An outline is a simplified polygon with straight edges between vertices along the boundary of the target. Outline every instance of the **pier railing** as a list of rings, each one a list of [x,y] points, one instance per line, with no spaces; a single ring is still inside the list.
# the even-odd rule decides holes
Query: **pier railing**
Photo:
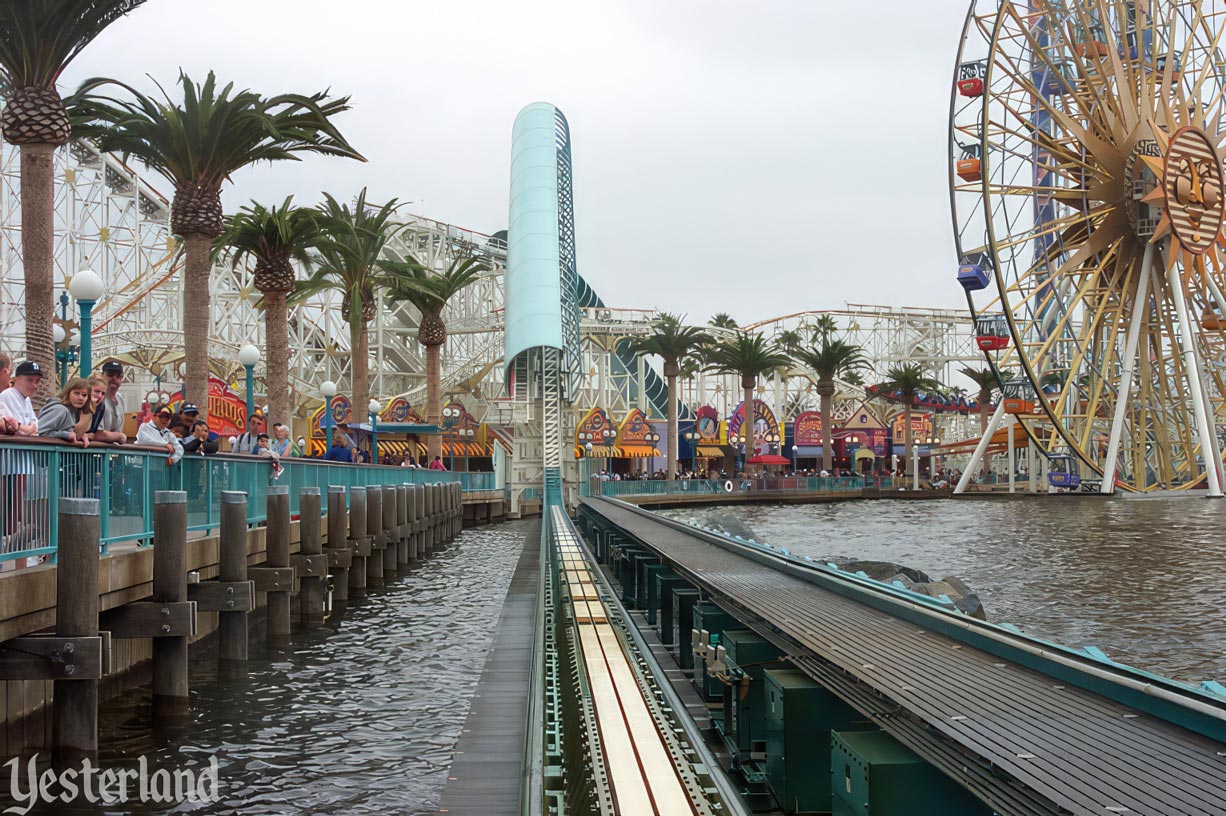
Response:
[[[891,489],[894,481],[888,477],[789,477],[746,479],[701,479],[604,481],[593,476],[590,483],[590,495],[612,497],[655,495],[706,495],[750,493],[778,493],[782,494],[856,491],[866,488]]]
[[[55,557],[58,515],[48,509],[57,507],[60,498],[99,498],[103,552],[118,542],[148,543],[153,537],[153,500],[156,490],[179,490],[187,492],[188,530],[203,533],[219,527],[221,491],[236,490],[247,492],[247,522],[254,525],[265,520],[267,489],[272,484],[288,485],[292,514],[297,516],[300,487],[316,486],[326,495],[328,486],[358,486],[460,482],[464,492],[494,490],[495,473],[448,471],[341,463],[301,458],[280,459],[281,473],[275,472],[273,459],[253,456],[222,454],[208,456],[188,455],[171,465],[166,450],[132,446],[75,447],[47,440],[32,439],[18,444],[0,444],[0,564],[42,556]]]

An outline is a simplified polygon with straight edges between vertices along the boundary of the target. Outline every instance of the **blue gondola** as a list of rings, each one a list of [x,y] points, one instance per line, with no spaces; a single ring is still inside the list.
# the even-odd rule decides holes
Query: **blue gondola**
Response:
[[[1067,454],[1054,454],[1049,456],[1048,475],[1049,485],[1056,488],[1074,491],[1080,488],[1081,480],[1078,463],[1075,458]]]
[[[1046,65],[1031,72],[1031,77],[1036,90],[1043,96],[1062,96],[1068,91],[1068,86],[1065,80],[1069,73],[1064,63],[1057,63],[1050,66]]]
[[[957,276],[958,283],[967,291],[977,291],[988,288],[991,276],[991,264],[990,257],[987,253],[980,251],[973,251],[967,253],[962,257]]]

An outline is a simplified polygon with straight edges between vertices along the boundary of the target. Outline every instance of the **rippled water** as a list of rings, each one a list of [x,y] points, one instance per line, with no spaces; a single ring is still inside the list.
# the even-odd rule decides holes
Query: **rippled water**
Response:
[[[322,629],[298,631],[284,648],[270,649],[262,637],[252,634],[249,678],[241,682],[217,682],[212,659],[194,660],[191,681],[191,721],[181,733],[152,735],[149,688],[141,688],[105,705],[100,716],[101,762],[104,767],[132,767],[133,756],[146,755],[150,764],[181,768],[216,754],[220,761],[221,802],[177,805],[175,813],[221,814],[434,814],[452,755],[495,630],[504,597],[529,525],[524,521],[465,530],[459,539],[385,588],[375,589]],[[102,814],[172,812],[128,806]]]
[[[1029,633],[1075,647],[1097,645],[1118,661],[1183,680],[1226,679],[1226,502],[1202,498],[1116,499],[1063,497],[1050,499],[945,501],[860,501],[822,505],[691,508],[663,511],[667,515],[745,534],[814,558],[841,556],[892,561],[923,570],[935,579],[957,574],[979,593],[991,620],[1011,622]]]

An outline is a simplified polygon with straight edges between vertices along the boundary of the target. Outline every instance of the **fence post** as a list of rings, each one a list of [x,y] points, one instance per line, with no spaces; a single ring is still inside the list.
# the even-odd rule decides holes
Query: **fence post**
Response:
[[[300,489],[299,510],[300,553],[305,557],[322,555],[321,523],[322,519],[321,494],[318,487],[304,487]],[[309,624],[322,624],[324,617],[324,586],[325,575],[309,574],[300,574],[300,614],[303,621]],[[302,562],[309,560],[303,557]]]
[[[366,487],[354,485],[349,488],[350,494],[349,523],[349,541],[354,552],[352,563],[349,573],[349,587],[351,596],[363,594],[367,585],[367,567],[366,562],[371,552],[371,545],[367,535],[367,518]]]
[[[372,550],[366,562],[367,574],[367,582],[369,586],[381,586],[383,582],[385,537],[382,531],[383,520],[382,501],[383,495],[381,487],[368,485],[366,489],[366,497],[367,535],[370,540]]]
[[[286,568],[290,566],[289,540],[290,536],[290,519],[288,485],[273,485],[267,489],[266,552],[266,566],[272,568]],[[271,588],[266,588],[267,596],[268,634],[270,638],[288,636],[291,632],[290,593],[293,583],[291,579],[287,581],[276,580]]]
[[[157,603],[177,603],[188,601],[187,570],[187,492],[166,490],[154,493],[154,537],[152,600]],[[153,686],[153,710],[155,719],[178,719],[187,715],[189,704],[188,636],[152,638]]]
[[[333,587],[333,602],[342,606],[347,605],[349,594],[349,575],[353,552],[347,537],[348,515],[346,504],[346,488],[340,485],[328,486],[328,532],[327,549],[329,572],[334,576]]]
[[[59,529],[57,580],[56,631],[59,637],[97,637],[99,632],[99,565],[100,517],[98,500],[79,498],[60,499],[58,507]],[[86,759],[96,763],[98,746],[97,712],[98,680],[55,679],[53,683],[53,724],[52,745],[53,763],[57,769],[81,766]]]
[[[398,562],[399,540],[397,522],[397,489],[395,485],[384,485],[382,489],[382,528],[385,541],[385,547],[383,555],[383,566],[384,574],[390,577],[395,575]]]
[[[248,580],[247,565],[248,548],[247,495],[244,491],[223,491],[221,495],[219,557],[219,582],[243,582]],[[227,679],[244,679],[247,674],[248,646],[247,611],[221,611],[218,615],[219,647],[219,674]]]

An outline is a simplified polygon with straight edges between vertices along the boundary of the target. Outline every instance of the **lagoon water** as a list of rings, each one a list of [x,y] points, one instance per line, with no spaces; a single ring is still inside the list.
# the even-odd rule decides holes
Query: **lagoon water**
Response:
[[[717,508],[688,508],[662,511],[665,515],[749,536],[818,559],[838,557],[892,561],[923,570],[935,579],[956,574],[980,594],[990,620],[1010,622],[1034,635],[1076,647],[1094,644],[1119,661],[1185,681],[1226,678],[1226,503],[1199,495],[1184,498],[1116,499],[1061,497],[1048,500],[869,501],[814,505],[757,505]]]

